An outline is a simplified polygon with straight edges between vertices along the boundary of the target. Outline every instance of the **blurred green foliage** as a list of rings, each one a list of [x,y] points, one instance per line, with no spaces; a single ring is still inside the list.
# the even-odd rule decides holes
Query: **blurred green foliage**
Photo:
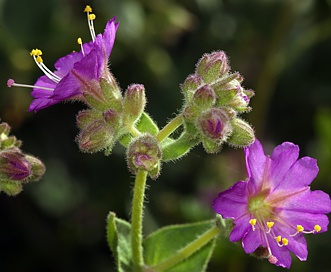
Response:
[[[43,50],[45,63],[51,68],[55,60],[73,50],[80,50],[75,40],[80,36],[86,43],[90,39],[84,11],[85,4],[90,4],[97,16],[95,23],[96,31],[102,32],[106,21],[116,15],[120,22],[117,38],[110,60],[112,71],[123,89],[132,82],[145,84],[148,102],[147,109],[161,128],[181,107],[182,97],[179,87],[203,53],[221,49],[228,53],[233,71],[238,71],[245,77],[244,86],[255,90],[256,94],[252,101],[253,111],[245,116],[253,125],[260,140],[270,149],[286,140],[300,145],[302,154],[317,158],[322,171],[311,187],[331,192],[331,81],[329,64],[331,60],[331,0],[147,0],[92,0],[88,2],[75,0],[30,0],[1,0],[0,5],[0,118],[13,127],[13,134],[24,141],[23,150],[42,159],[48,170],[41,182],[28,185],[18,197],[10,198],[5,195],[0,195],[0,271],[92,271],[96,272],[111,271],[114,266],[106,241],[105,222],[108,211],[113,210],[120,218],[128,219],[133,178],[128,174],[121,146],[117,146],[111,156],[81,154],[74,141],[78,130],[75,125],[75,114],[84,106],[79,104],[66,104],[56,105],[35,114],[26,112],[31,101],[30,91],[16,88],[8,89],[5,83],[9,77],[23,83],[34,83],[40,73],[29,56],[29,51],[36,47]],[[210,204],[219,192],[238,180],[246,178],[243,151],[226,148],[217,156],[206,155],[199,146],[178,162],[164,164],[160,179],[150,182],[146,200],[145,227],[146,234],[163,225],[207,219],[214,217]],[[245,271],[284,271],[265,262],[260,261],[246,255],[240,246],[221,237],[208,271],[240,272]],[[307,237],[310,251],[308,261],[303,263],[294,258],[292,271],[330,271],[328,253],[331,249],[331,233]]]

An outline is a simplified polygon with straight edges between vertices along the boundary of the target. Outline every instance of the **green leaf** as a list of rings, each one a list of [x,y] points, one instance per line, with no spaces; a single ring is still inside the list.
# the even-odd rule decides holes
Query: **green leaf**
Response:
[[[156,135],[159,131],[158,127],[147,113],[143,112],[139,120],[136,124],[136,128],[141,132],[147,132],[153,135]],[[126,147],[127,147],[130,142],[132,137],[131,136],[128,132],[127,134],[123,135],[121,139],[119,140],[122,145]]]
[[[168,161],[177,159],[183,156],[189,152],[192,147],[199,143],[199,139],[195,138],[192,138],[192,136],[186,133],[183,133],[178,139],[174,140],[169,139],[169,140],[162,143],[162,160],[164,161]]]
[[[115,258],[117,270],[119,272],[129,272],[133,271],[131,245],[131,225],[127,222],[123,220],[116,217],[115,213],[110,212],[107,219],[107,241],[110,248]]]
[[[201,272],[205,271],[214,247],[215,237],[218,235],[219,231],[215,226],[215,220],[201,222],[190,224],[169,226],[161,229],[155,232],[146,238],[144,242],[144,248],[145,262],[153,271],[164,272],[198,271]]]

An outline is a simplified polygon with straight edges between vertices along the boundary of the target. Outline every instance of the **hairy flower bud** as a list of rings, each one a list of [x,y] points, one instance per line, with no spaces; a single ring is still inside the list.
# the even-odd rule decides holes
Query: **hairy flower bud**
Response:
[[[228,63],[228,59],[227,56],[224,51],[217,51],[207,54],[205,54],[199,61],[196,66],[196,73],[201,76],[206,83],[212,83],[222,77],[230,71],[230,67]]]
[[[106,110],[108,111],[103,112],[103,118],[108,125],[112,127],[114,131],[118,131],[122,124],[122,116],[117,111],[113,109]]]
[[[190,75],[189,75],[181,86],[181,88],[184,94],[187,101],[189,101],[191,97],[194,93],[200,86],[204,84],[202,77],[196,74],[192,74]]]
[[[25,159],[30,163],[31,169],[31,173],[29,177],[29,181],[38,181],[43,175],[44,174],[46,169],[45,166],[42,161],[35,157],[30,155],[25,155]]]
[[[217,108],[213,108],[203,114],[198,120],[198,125],[203,135],[211,139],[211,140],[215,140],[218,142],[222,142],[226,140],[226,139],[232,131],[232,129],[229,116],[228,116],[224,110]]]
[[[216,95],[214,91],[210,86],[206,84],[198,88],[194,94],[192,98],[194,105],[200,109],[200,111],[208,109],[214,105],[216,100]]]
[[[31,167],[30,163],[26,160],[25,156],[19,150],[15,149],[13,150],[9,150],[0,152],[0,174],[4,179],[9,180],[21,181],[25,180],[30,176],[31,172]]]
[[[106,124],[103,120],[98,120],[86,126],[83,130],[82,129],[76,139],[80,149],[84,152],[93,153],[103,150],[106,150],[105,154],[109,154],[113,146],[114,142],[114,133],[113,129]]]
[[[232,127],[232,133],[228,140],[228,143],[233,146],[238,147],[244,147],[248,146],[254,142],[255,141],[255,137],[253,128],[246,122],[241,119],[237,118],[236,118],[231,121]]]
[[[145,89],[143,85],[141,84],[131,84],[126,90],[123,102],[123,122],[126,124],[132,124],[139,119],[141,115],[144,110],[146,104]]]
[[[102,115],[100,111],[93,110],[91,109],[86,109],[88,110],[83,110],[79,112],[76,116],[76,123],[78,127],[78,128],[83,129],[87,126],[91,124],[93,122],[102,118]]]
[[[152,179],[156,179],[159,175],[161,162],[160,163],[161,157],[161,150],[159,146],[158,142],[155,137],[150,134],[146,133],[134,139],[129,145],[127,151],[127,160],[128,166],[130,170],[133,174],[137,174],[140,171],[148,171]]]
[[[8,136],[8,135],[10,131],[10,126],[6,123],[1,123],[0,126],[0,141],[4,136]]]

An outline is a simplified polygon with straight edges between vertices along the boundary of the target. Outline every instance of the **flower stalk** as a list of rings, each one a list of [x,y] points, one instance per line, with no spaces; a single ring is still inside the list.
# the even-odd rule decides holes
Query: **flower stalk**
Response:
[[[136,176],[135,181],[134,187],[132,207],[131,220],[131,235],[132,257],[133,264],[136,272],[142,272],[144,264],[143,253],[142,241],[143,237],[142,232],[142,225],[143,215],[144,199],[146,183],[147,175],[147,171],[139,171]]]
[[[159,132],[156,136],[158,142],[162,142],[164,140],[180,126],[182,125],[182,115],[178,115],[173,119],[160,131]]]

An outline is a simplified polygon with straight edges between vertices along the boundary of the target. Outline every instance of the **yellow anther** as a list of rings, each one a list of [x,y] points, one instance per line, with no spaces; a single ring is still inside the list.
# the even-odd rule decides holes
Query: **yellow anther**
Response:
[[[78,37],[77,42],[79,45],[82,45],[82,40],[83,39],[79,38]]]
[[[32,51],[31,49],[30,55],[33,56],[38,56],[42,55],[42,51],[39,49],[33,49]]]
[[[288,239],[284,238],[281,239],[283,240],[281,240],[283,245],[287,246],[289,242],[288,243]]]
[[[88,20],[95,20],[96,19],[96,15],[94,14],[89,14],[88,16]]]
[[[297,228],[297,232],[303,232],[304,231],[304,227],[301,225],[297,225],[297,226],[296,230]]]
[[[42,63],[43,61],[43,60],[41,56],[37,56],[36,60],[38,63]]]
[[[251,220],[250,218],[249,223],[252,227],[253,231],[255,231],[255,227],[254,226],[256,225],[257,219],[255,218],[252,219]]]
[[[282,237],[280,235],[276,237],[276,242],[279,243],[282,239]]]
[[[320,225],[315,225],[314,228],[315,233],[316,232],[320,232],[322,228],[321,227]]]
[[[268,228],[270,229],[274,226],[274,222],[268,222],[266,223]]]
[[[255,226],[257,221],[257,219],[253,218],[255,219],[250,219],[249,222],[250,225]]]
[[[84,10],[84,12],[92,12],[92,8],[88,5],[87,4]]]

